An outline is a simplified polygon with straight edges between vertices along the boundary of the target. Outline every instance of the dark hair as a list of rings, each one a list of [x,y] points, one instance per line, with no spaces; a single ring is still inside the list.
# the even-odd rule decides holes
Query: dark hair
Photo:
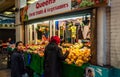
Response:
[[[93,71],[90,69],[88,69],[88,72],[91,73]]]
[[[18,41],[15,46],[16,47],[17,47],[19,43],[24,43],[22,41]]]

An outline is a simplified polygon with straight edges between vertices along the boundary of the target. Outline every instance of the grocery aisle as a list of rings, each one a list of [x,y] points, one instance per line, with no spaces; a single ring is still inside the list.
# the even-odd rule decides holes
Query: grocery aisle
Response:
[[[7,60],[8,62],[7,54],[0,54],[0,70],[5,69],[7,69]]]
[[[10,69],[7,69],[7,62],[8,58],[7,60],[7,54],[0,54],[0,77],[10,77],[11,76],[10,73]]]

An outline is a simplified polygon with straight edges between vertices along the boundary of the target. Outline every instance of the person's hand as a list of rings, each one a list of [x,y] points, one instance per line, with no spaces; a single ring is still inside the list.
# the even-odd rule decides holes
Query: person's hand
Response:
[[[69,50],[66,50],[66,53],[70,53]]]
[[[59,45],[58,47],[62,49],[63,49],[63,47]]]

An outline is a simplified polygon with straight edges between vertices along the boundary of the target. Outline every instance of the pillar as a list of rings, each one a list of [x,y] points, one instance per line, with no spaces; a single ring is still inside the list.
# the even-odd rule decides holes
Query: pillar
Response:
[[[19,11],[15,13],[15,18],[16,30],[16,41],[23,41],[24,43],[24,28],[22,24],[21,26],[20,17],[20,10]],[[19,9],[20,9],[20,4],[20,0],[15,0],[15,7]]]
[[[97,14],[98,12],[97,17],[97,39],[98,37],[97,42],[97,64],[102,66],[105,65],[106,65],[106,59],[107,51],[106,38],[107,40],[106,33],[106,8],[104,7],[100,7],[102,8],[98,8]]]

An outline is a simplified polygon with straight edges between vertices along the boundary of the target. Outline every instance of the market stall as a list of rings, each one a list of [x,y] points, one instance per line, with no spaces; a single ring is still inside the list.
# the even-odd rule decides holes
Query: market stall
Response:
[[[44,57],[40,57],[39,55],[35,54],[25,53],[25,55],[26,65],[30,67],[32,69],[40,76],[42,76],[44,73],[43,65]],[[84,64],[80,67],[74,64],[68,64],[65,62],[62,63],[63,67],[63,77],[74,77],[72,76],[79,77],[83,77],[85,73],[85,68],[90,65],[86,63],[87,64]],[[31,54],[31,59],[29,57]],[[29,60],[29,58],[30,59],[30,63]]]
[[[23,21],[28,23],[25,24],[25,34],[26,44],[27,44],[25,48],[26,48],[27,52],[25,55],[27,65],[37,73],[40,75],[44,74],[43,69],[44,54],[44,50],[45,46],[49,43],[49,39],[50,37],[55,35],[59,36],[61,40],[61,44],[63,53],[63,55],[65,51],[70,51],[70,53],[63,63],[63,77],[83,77],[85,73],[85,68],[90,64],[88,63],[95,64],[97,63],[97,28],[96,24],[97,22],[97,16],[96,18],[97,11],[96,7],[101,7],[99,6],[104,5],[104,7],[107,3],[107,0],[56,0],[52,2],[47,3],[49,4],[47,5],[43,4],[48,2],[46,1],[39,1],[29,6],[29,9],[28,7],[24,7],[27,8],[27,17],[24,21],[24,17],[23,16]]]
[[[25,60],[26,66],[30,67],[30,68],[36,72],[37,74],[42,75],[43,73],[43,61],[44,57],[41,57],[37,54],[35,54],[25,53]]]

